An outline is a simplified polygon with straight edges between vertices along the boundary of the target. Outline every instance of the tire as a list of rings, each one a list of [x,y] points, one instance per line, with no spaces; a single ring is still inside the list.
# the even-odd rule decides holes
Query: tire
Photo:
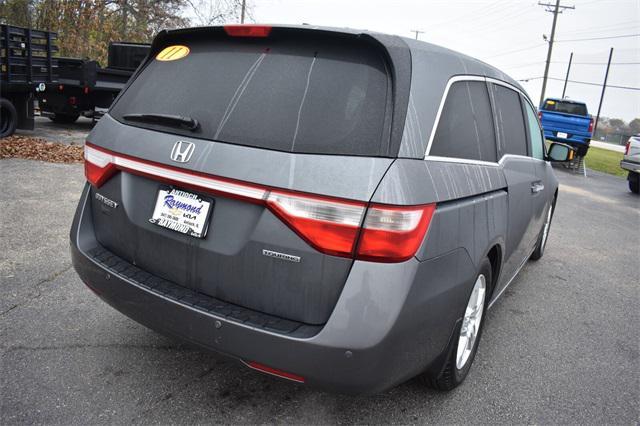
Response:
[[[13,104],[8,100],[0,97],[0,138],[8,137],[14,133],[16,129],[18,120],[18,115],[16,110]]]
[[[628,183],[630,191],[636,194],[639,194],[640,188],[640,174],[632,172],[629,172],[628,177]]]
[[[469,372],[477,351],[484,324],[484,319],[492,289],[492,269],[490,261],[485,258],[481,264],[473,288],[470,293],[462,322],[458,323],[446,353],[444,364],[439,373],[434,377],[432,373],[426,372],[419,378],[427,386],[443,391],[449,391],[457,387],[464,381]],[[475,326],[470,326],[474,321],[466,315],[470,312],[470,306],[474,300],[479,302],[482,309],[476,309],[478,321]],[[477,298],[478,294],[475,288],[479,286],[484,286],[481,303]],[[475,336],[472,340],[465,338],[463,334],[465,330],[473,332]]]
[[[545,221],[541,230],[538,238],[536,243],[536,247],[530,257],[531,260],[536,261],[540,259],[544,254],[545,247],[547,242],[554,210],[555,206],[555,197],[547,211]]]
[[[71,114],[59,113],[55,113],[54,115],[49,117],[54,123],[63,124],[69,124],[73,123],[79,118],[79,114]]]

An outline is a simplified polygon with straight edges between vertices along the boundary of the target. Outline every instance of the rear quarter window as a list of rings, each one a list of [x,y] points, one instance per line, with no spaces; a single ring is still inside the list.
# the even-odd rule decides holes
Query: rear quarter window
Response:
[[[110,111],[112,116],[123,123],[162,131],[229,143],[289,152],[377,156],[388,156],[388,140],[383,139],[389,80],[384,60],[379,51],[368,44],[328,38],[302,37],[296,40],[274,39],[257,39],[179,40],[191,50],[186,57],[173,61],[151,60]],[[127,122],[122,116],[141,113],[170,114],[196,118],[201,127],[195,132],[151,124]]]
[[[448,92],[431,148],[428,155],[495,162],[497,157],[496,150],[494,129],[492,120],[491,109],[486,83],[482,81],[459,81],[452,84]]]

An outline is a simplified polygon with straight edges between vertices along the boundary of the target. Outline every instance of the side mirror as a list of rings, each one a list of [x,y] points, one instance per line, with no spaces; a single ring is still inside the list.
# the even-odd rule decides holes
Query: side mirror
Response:
[[[547,159],[548,161],[557,162],[565,162],[573,160],[575,155],[575,150],[568,145],[559,143],[551,143],[548,150]]]

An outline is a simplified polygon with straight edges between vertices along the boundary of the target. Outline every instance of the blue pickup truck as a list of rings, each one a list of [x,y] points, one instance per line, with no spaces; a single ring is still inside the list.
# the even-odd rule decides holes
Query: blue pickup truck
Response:
[[[592,136],[594,121],[588,111],[585,103],[565,99],[547,98],[540,107],[539,114],[540,121],[544,131],[545,138],[549,140],[565,143],[576,148],[578,156],[586,156]]]

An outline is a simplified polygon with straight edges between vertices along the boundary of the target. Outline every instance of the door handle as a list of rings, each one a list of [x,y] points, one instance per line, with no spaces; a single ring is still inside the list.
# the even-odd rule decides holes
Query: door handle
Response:
[[[538,182],[533,182],[531,188],[531,192],[534,194],[536,194],[544,190],[544,186],[542,183]]]

